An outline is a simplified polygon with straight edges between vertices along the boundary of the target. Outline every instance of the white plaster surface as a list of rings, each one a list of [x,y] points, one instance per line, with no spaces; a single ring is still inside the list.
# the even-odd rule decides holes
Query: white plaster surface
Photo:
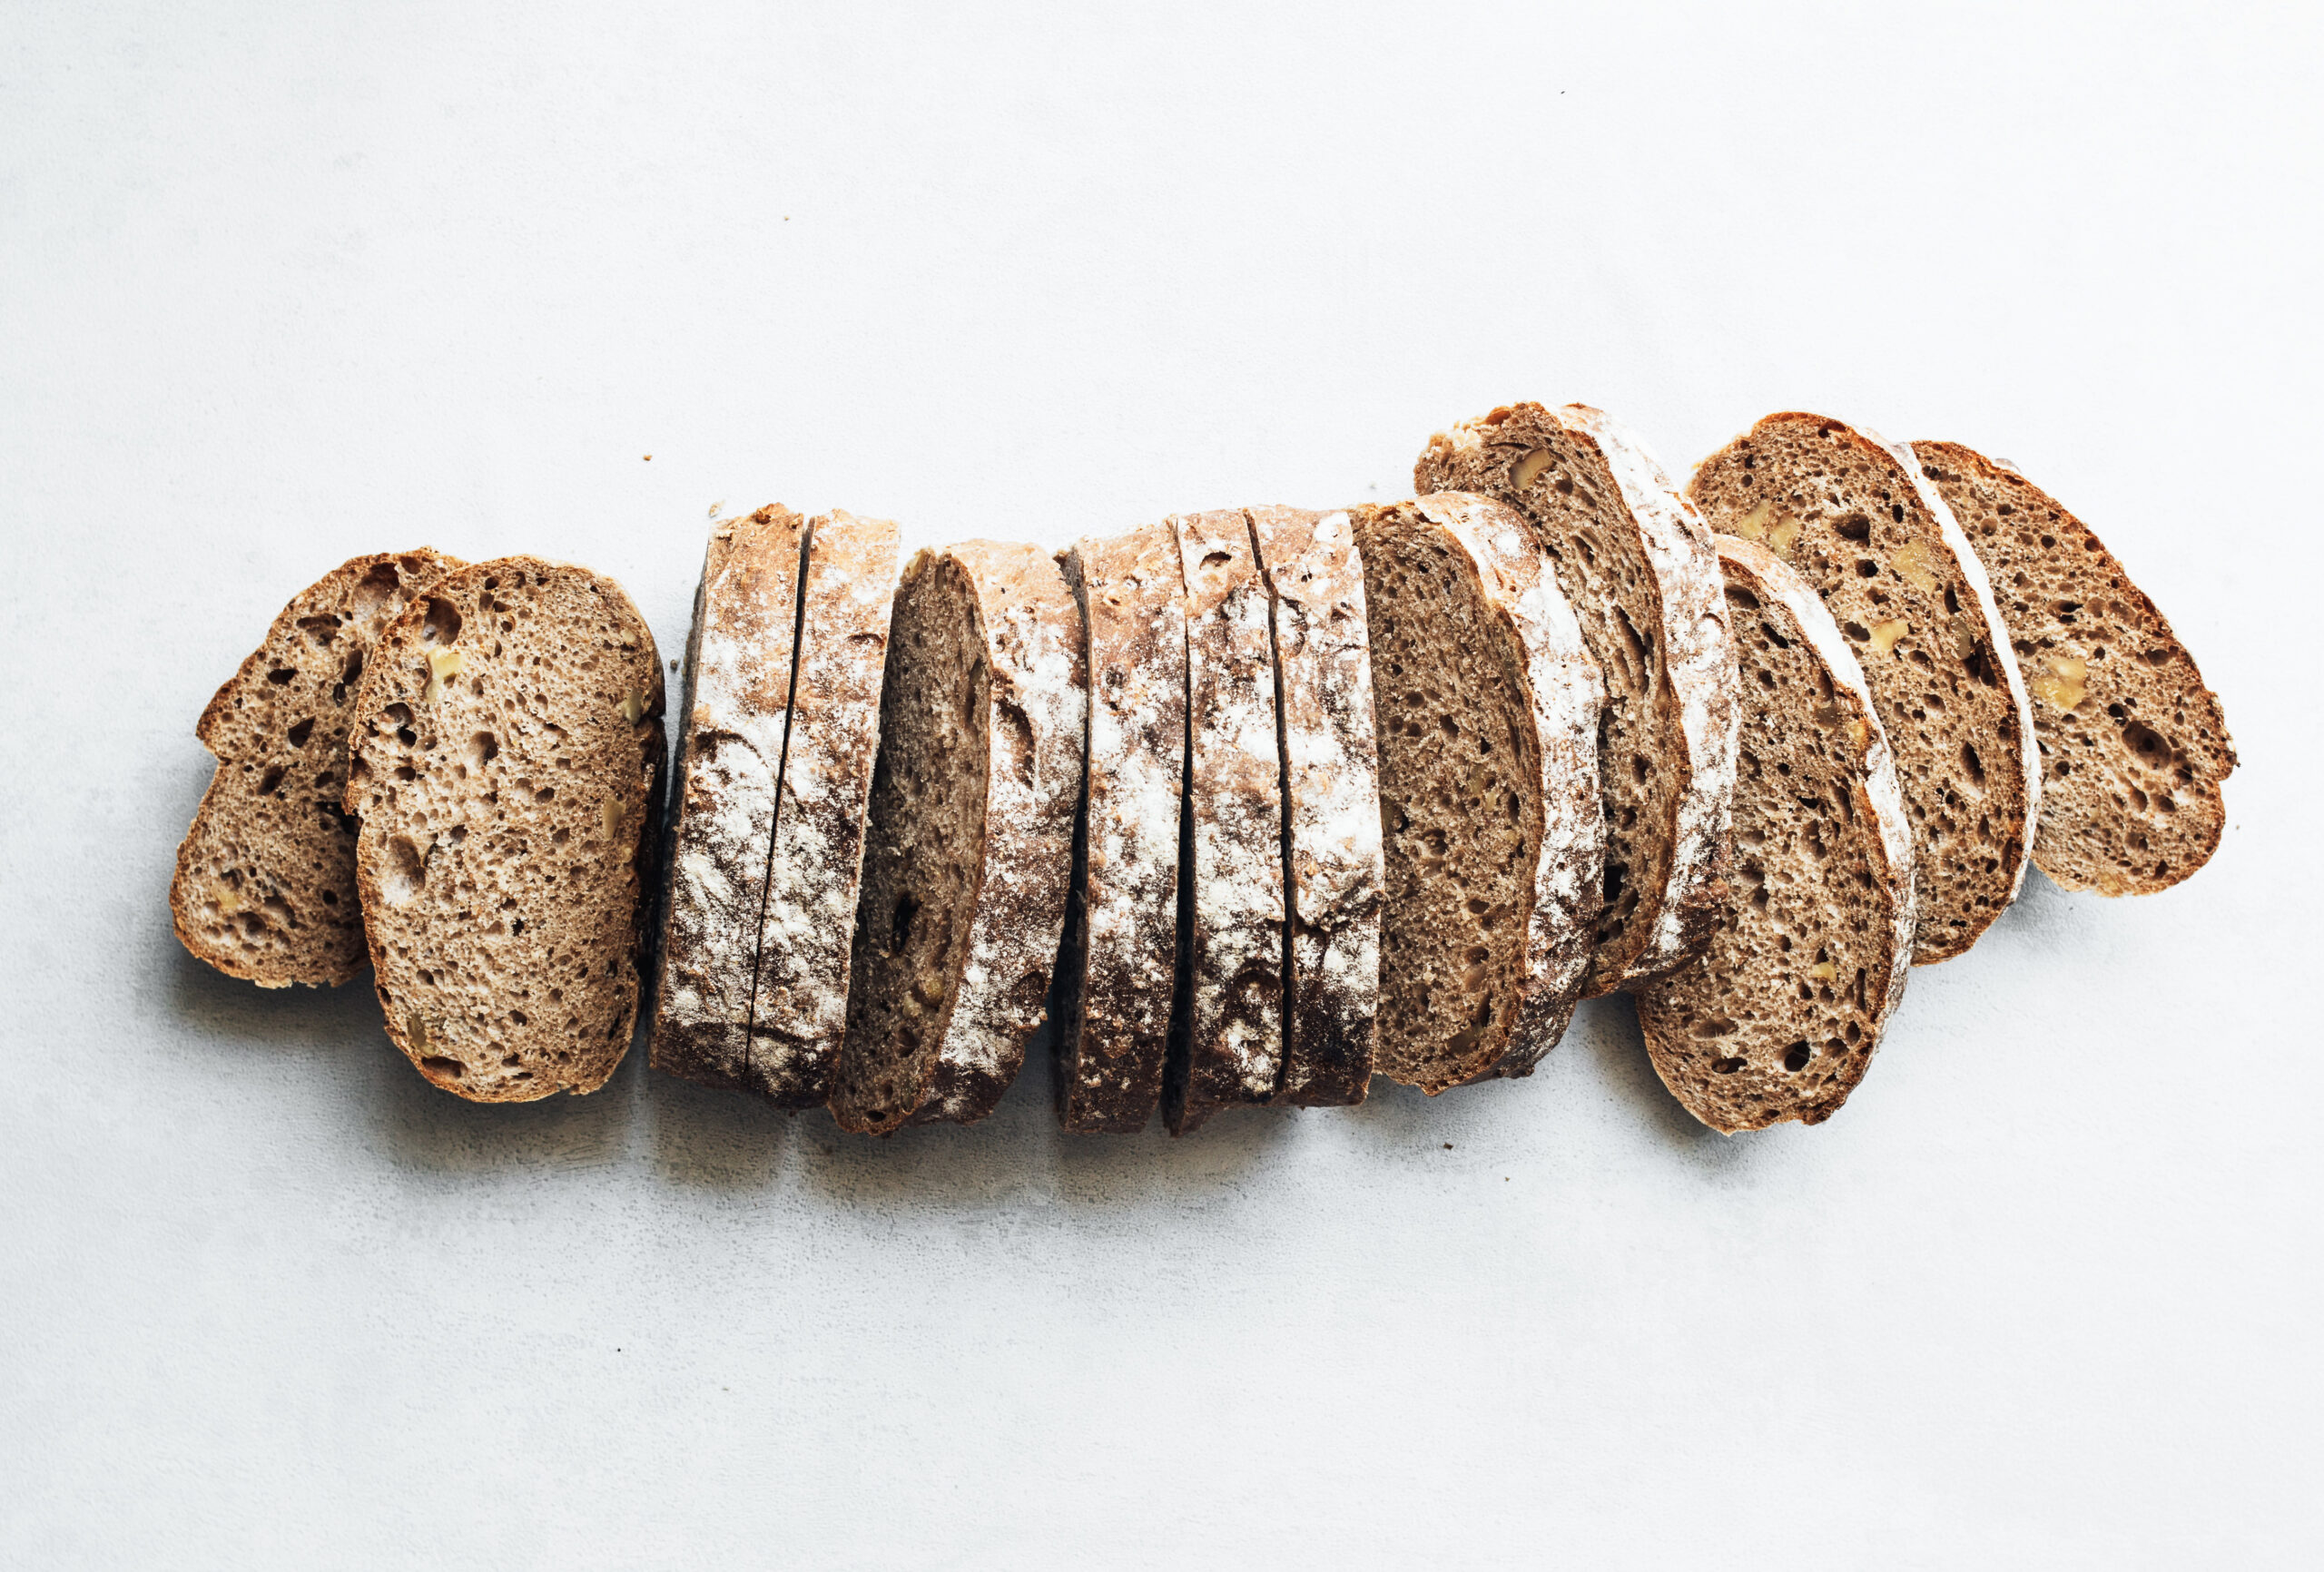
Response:
[[[2306,482],[2321,415],[2315,8],[1454,6],[648,6],[17,4],[0,16],[0,1563],[12,1567],[2270,1567],[2324,1562],[2318,971],[2319,532]],[[1328,1112],[1226,1114],[1189,1141],[1061,1137],[1034,1076],[989,1125],[866,1141],[625,1066],[596,1096],[478,1109],[428,1088],[385,1043],[369,991],[261,993],[190,961],[165,920],[170,860],[210,771],[192,722],[290,594],[350,555],[427,542],[469,558],[536,550],[615,574],[678,656],[710,510],[775,500],[903,520],[906,547],[977,534],[1059,543],[1209,506],[1395,497],[1430,431],[1516,397],[1600,404],[1684,467],[1772,408],[1831,408],[1901,438],[1953,437],[2012,460],[2090,520],[2165,607],[2221,693],[2241,753],[2225,846],[2194,882],[2142,901],[2064,896],[2041,878],[1970,956],[1916,974],[1870,1077],[1832,1124],[1726,1141],[1692,1126],[1651,1078],[1622,1003],[1594,1003],[1533,1079]]]

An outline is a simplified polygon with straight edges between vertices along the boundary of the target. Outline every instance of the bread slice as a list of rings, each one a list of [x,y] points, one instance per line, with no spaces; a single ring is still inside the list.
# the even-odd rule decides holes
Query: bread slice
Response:
[[[424,548],[353,558],[300,593],[274,619],[263,641],[211,700],[196,725],[196,737],[219,762],[179,852],[170,898],[175,932],[191,954],[223,972],[270,987],[334,985],[352,979],[365,961],[365,943],[355,876],[355,823],[340,807],[349,765],[349,732],[365,662],[380,630],[431,583],[461,563]]]
[[[1080,612],[1054,557],[1032,545],[975,541],[917,554],[903,572],[892,614],[852,948],[847,1027],[829,1106],[843,1128],[884,1135],[909,1122],[974,1122],[991,1113],[1019,1071],[1028,1040],[1039,1026],[1065,914],[1075,814],[1079,797],[1088,691]]]
[[[1650,1059],[1668,1088],[1702,1123],[1728,1134],[1789,1120],[1816,1125],[1835,1113],[1863,1077],[1888,1018],[1902,995],[1914,945],[1914,840],[1892,758],[1865,676],[1829,613],[1803,579],[1759,543],[1722,536],[1718,539],[1739,665],[1744,714],[1733,810],[1740,898],[1699,962],[1635,992],[1637,1012]]]
[[[669,889],[650,1054],[655,1069],[730,1089],[754,1090],[748,1048],[761,924],[788,723],[798,605],[808,522],[786,507],[773,506],[713,526],[699,584],[686,658]]]
[[[662,673],[651,632],[617,585],[583,568],[518,555],[469,566],[437,581],[380,634],[358,700],[346,807],[361,819],[356,865],[377,988],[390,1038],[431,1083],[474,1101],[522,1101],[598,1088],[622,1059],[635,1026],[644,934],[642,899],[654,873],[664,754]]]
[[[1353,512],[1368,607],[1378,742],[1384,873],[1375,1070],[1432,1094],[1492,1075],[1525,1075],[1554,1042],[1571,1013],[1589,957],[1603,840],[1592,739],[1603,697],[1576,623],[1521,517],[1480,497],[1434,497]]]
[[[2114,896],[2168,889],[2202,866],[2217,848],[2226,818],[2220,785],[2238,762],[2220,703],[2167,620],[2088,526],[2013,468],[1953,442],[1911,444],[1912,455],[1956,516],[1994,585],[1999,611],[2025,677],[2043,765],[2042,802],[2032,860],[2062,887]]]
[[[798,629],[790,720],[759,939],[746,1082],[776,1105],[793,1110],[824,1105],[846,1028],[850,959],[862,866],[865,811],[879,741],[879,704],[900,564],[898,526],[836,511],[811,521]]]
[[[1284,967],[1283,1049],[1275,1102],[1295,1106],[1348,1105],[1363,1102],[1371,1079],[1379,985],[1380,919],[1384,899],[1379,786],[1366,604],[1353,520],[1345,510],[1320,514],[1274,506],[1247,510],[1256,558],[1271,598],[1283,781],[1285,879],[1290,931]]]
[[[1699,952],[1725,910],[1736,714],[1730,650],[1709,532],[1640,441],[1601,412],[1578,404],[1553,409],[1530,403],[1501,408],[1432,438],[1415,470],[1415,489],[1475,492],[1507,502],[1531,521],[1576,613],[1610,695],[1599,738],[1606,830],[1603,896],[1584,993],[1593,996],[1667,972]]]
[[[1059,1113],[1064,1128],[1082,1133],[1134,1133],[1142,1129],[1159,1101],[1177,980],[1181,819],[1187,755],[1187,621],[1176,535],[1167,521],[1111,539],[1081,541],[1060,558],[1084,614],[1090,688],[1085,783],[1074,857],[1073,896],[1059,964],[1058,1055]]]
[[[1765,544],[1816,589],[1857,653],[1891,745],[1915,830],[1919,912],[1915,963],[1935,964],[1965,952],[2018,894],[2039,809],[2040,764],[2028,699],[1983,568],[1946,506],[1907,456],[1871,432],[1811,413],[1772,414],[1697,467],[1689,492],[1718,529]]]
[[[1282,1067],[1285,949],[1282,762],[1268,594],[1256,564],[1247,517],[1239,508],[1173,516],[1187,600],[1188,780],[1191,783],[1192,858],[1180,875],[1190,886],[1187,1017],[1166,1068],[1162,1112],[1173,1135],[1190,1134],[1223,1107],[1267,1104],[1277,1091]]]

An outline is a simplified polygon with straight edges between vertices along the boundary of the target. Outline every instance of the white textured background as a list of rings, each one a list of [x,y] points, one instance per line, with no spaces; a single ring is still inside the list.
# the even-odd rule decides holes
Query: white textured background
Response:
[[[2290,5],[1869,8],[1215,6],[130,5],[18,0],[0,12],[0,1563],[28,1567],[2315,1566],[2323,1553],[2317,943],[2319,260],[2319,13]],[[1519,397],[1608,407],[1682,467],[1770,408],[1826,408],[1902,438],[1955,437],[2014,460],[2099,528],[2197,650],[2242,751],[2223,849],[2191,885],[2138,902],[2066,897],[2041,879],[1970,957],[1919,974],[1869,1080],[1833,1124],[1725,1141],[1690,1125],[1648,1071],[1624,1006],[1595,1005],[1532,1082],[1294,1116],[1229,1115],[1192,1141],[1060,1139],[1032,1076],[989,1125],[868,1142],[625,1067],[598,1096],[487,1110],[433,1092],[386,1046],[368,989],[266,995],[190,961],[163,909],[172,851],[211,771],[193,719],[290,594],[350,554],[409,545],[566,555],[618,575],[679,653],[710,505],[840,505],[904,519],[910,538],[1109,532],[1182,507],[1392,496],[1433,428]]]

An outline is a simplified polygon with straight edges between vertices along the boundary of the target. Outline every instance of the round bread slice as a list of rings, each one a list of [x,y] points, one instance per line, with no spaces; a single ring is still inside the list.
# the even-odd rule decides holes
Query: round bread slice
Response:
[[[1298,1106],[1350,1105],[1364,1100],[1372,1074],[1379,982],[1380,916],[1384,899],[1378,769],[1366,605],[1353,521],[1345,510],[1319,514],[1275,506],[1247,510],[1255,552],[1271,597],[1283,776],[1285,877],[1290,929],[1285,961],[1284,1043],[1275,1102]]]
[[[1061,559],[1084,614],[1090,686],[1084,794],[1076,834],[1072,898],[1059,963],[1057,1043],[1060,1121],[1068,1131],[1132,1134],[1143,1129],[1159,1101],[1178,975],[1179,875],[1187,742],[1187,615],[1177,541],[1166,521],[1113,539],[1081,541]]]
[[[1983,567],[1949,509],[1910,457],[1875,434],[1814,413],[1772,414],[1698,467],[1689,492],[1718,530],[1764,544],[1815,588],[1856,650],[1890,741],[1915,830],[1920,901],[1915,964],[1937,963],[1965,952],[2018,894],[2039,811],[2040,762],[2028,698]]]
[[[1718,541],[1738,655],[1744,712],[1733,806],[1738,900],[1700,961],[1633,993],[1649,1058],[1667,1087],[1702,1123],[1728,1135],[1793,1119],[1812,1125],[1831,1117],[1863,1077],[1888,1018],[1903,993],[1914,944],[1914,842],[1892,758],[1864,674],[1831,615],[1804,580],[1759,543],[1721,536]]]
[[[2088,526],[2014,469],[1957,444],[1919,441],[1910,451],[1960,523],[1993,584],[1998,607],[2025,678],[2043,765],[2041,811],[2032,860],[2063,888],[2115,896],[2157,892],[2181,881],[2210,860],[2226,820],[2220,785],[2238,762],[2220,703],[2164,616]]]
[[[760,933],[745,1084],[779,1107],[794,1110],[824,1105],[846,1030],[852,942],[862,870],[865,812],[879,742],[879,704],[900,563],[898,526],[836,511],[811,521],[781,784]]]
[[[651,631],[617,585],[584,568],[519,555],[468,566],[435,583],[380,634],[358,701],[347,808],[361,819],[356,865],[377,989],[390,1038],[432,1084],[474,1101],[523,1101],[602,1086],[625,1055],[635,1025],[645,929],[642,897],[652,879],[664,756],[662,674]]]
[[[1733,666],[1715,555],[1706,526],[1640,439],[1600,411],[1577,404],[1553,409],[1529,403],[1505,407],[1433,437],[1415,468],[1415,489],[1472,492],[1507,502],[1531,523],[1575,611],[1610,694],[1600,734],[1606,840],[1603,890],[1585,994],[1593,996],[1667,972],[1699,953],[1725,910],[1736,719]]]
[[[1375,1070],[1432,1094],[1483,1077],[1527,1074],[1563,1031],[1590,955],[1603,843],[1593,732],[1604,696],[1574,617],[1521,517],[1482,497],[1434,496],[1353,511],[1366,594],[1379,752],[1384,882]]]
[[[1191,859],[1181,878],[1191,881],[1185,1022],[1167,1064],[1162,1103],[1165,1125],[1174,1135],[1190,1134],[1223,1107],[1266,1104],[1276,1095],[1281,1074],[1285,952],[1282,761],[1268,594],[1258,569],[1246,516],[1238,509],[1173,516],[1187,597]]]
[[[1086,722],[1087,684],[1079,609],[1052,555],[1032,545],[975,541],[917,554],[904,570],[892,613],[852,958],[847,1030],[829,1105],[839,1125],[854,1132],[887,1134],[907,1123],[973,1122],[990,1115],[1018,1075],[1029,1039],[1039,1026],[1065,914]]]
[[[355,870],[356,825],[340,806],[349,768],[349,735],[365,663],[379,634],[419,592],[461,563],[424,548],[353,558],[300,593],[275,618],[263,641],[212,698],[197,722],[196,737],[219,762],[177,857],[170,899],[175,931],[190,953],[224,973],[270,987],[336,985],[352,979],[365,961],[365,944]]]

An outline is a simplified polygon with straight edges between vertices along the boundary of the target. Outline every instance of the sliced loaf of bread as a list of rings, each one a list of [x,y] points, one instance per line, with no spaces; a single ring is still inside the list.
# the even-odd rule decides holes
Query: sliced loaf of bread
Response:
[[[1641,441],[1600,411],[1576,404],[1556,408],[1528,403],[1501,408],[1433,437],[1415,468],[1415,489],[1473,492],[1504,501],[1526,517],[1549,554],[1609,691],[1600,740],[1606,840],[1603,890],[1585,994],[1595,995],[1670,970],[1700,951],[1725,909],[1736,717],[1733,663],[1709,532]]]
[[[1285,911],[1281,751],[1268,594],[1256,561],[1247,519],[1240,509],[1173,516],[1187,603],[1188,779],[1191,789],[1191,858],[1179,875],[1190,887],[1186,1017],[1167,1066],[1162,1105],[1166,1126],[1176,1135],[1191,1133],[1220,1108],[1266,1104],[1275,1097],[1282,1071]]]
[[[175,931],[190,953],[226,974],[271,987],[342,984],[359,973],[367,954],[355,871],[356,822],[341,807],[350,764],[350,730],[365,664],[379,632],[429,585],[462,564],[426,548],[353,558],[300,593],[274,619],[263,641],[211,700],[197,723],[196,736],[218,765],[178,854],[170,899]]]
[[[2028,698],[1983,567],[1947,506],[1908,455],[1868,431],[1810,413],[1772,414],[1699,466],[1689,487],[1696,503],[1720,531],[1764,544],[1815,588],[1856,651],[1891,745],[1915,828],[1919,915],[1915,960],[1928,965],[1963,954],[2018,894],[2039,811],[2040,763]]]
[[[598,1088],[622,1060],[635,1024],[644,935],[643,897],[654,872],[664,759],[663,680],[651,632],[617,585],[583,568],[519,555],[469,566],[438,580],[381,633],[358,696],[347,809],[360,818],[356,870],[378,991],[390,1038],[433,1085],[476,1101],[520,1101]]]
[[[1117,538],[1082,541],[1061,557],[1084,614],[1090,693],[1084,794],[1076,840],[1073,898],[1059,965],[1056,1034],[1060,1120],[1068,1130],[1129,1134],[1142,1130],[1159,1102],[1177,977],[1182,801],[1187,752],[1187,623],[1178,550],[1173,528],[1166,521]]]
[[[1379,985],[1380,917],[1384,900],[1379,784],[1366,603],[1353,519],[1345,510],[1322,514],[1264,506],[1247,512],[1256,556],[1271,597],[1283,776],[1285,880],[1290,933],[1285,960],[1284,1038],[1275,1101],[1293,1106],[1347,1105],[1364,1101],[1371,1079]]]
[[[787,508],[773,506],[714,525],[699,584],[686,658],[670,877],[650,1054],[655,1069],[729,1089],[757,1089],[748,1071],[752,1000],[790,703],[796,619],[807,521]]]
[[[1592,687],[1577,626],[1559,627],[1543,572],[1521,590],[1473,525],[1483,499],[1433,499],[1354,510],[1364,585],[1376,716],[1384,878],[1375,1070],[1432,1094],[1495,1074],[1524,1074],[1553,1041],[1577,990],[1595,908],[1596,869],[1589,869],[1581,910],[1561,906],[1558,879],[1541,879],[1544,848],[1558,838],[1554,859],[1598,833],[1599,803],[1590,732],[1601,693]],[[1561,654],[1541,651],[1550,691],[1537,694],[1530,635],[1537,626],[1573,639]],[[1530,591],[1534,602],[1522,617],[1515,604]],[[1521,527],[1514,535],[1522,551],[1536,550]],[[1546,732],[1538,699],[1554,718]]]
[[[976,541],[916,554],[901,575],[891,620],[851,966],[847,1029],[829,1105],[842,1128],[884,1135],[907,1123],[979,1120],[991,1113],[1019,1071],[1028,1040],[1039,1026],[1065,914],[1086,722],[1087,686],[1080,612],[1054,557],[1032,545]]]
[[[2042,802],[2032,860],[2060,886],[2112,896],[2150,893],[2170,888],[2202,866],[2217,849],[2226,818],[2220,785],[2238,762],[2221,705],[2166,618],[2089,527],[2014,469],[1953,442],[1912,443],[1911,454],[1958,519],[1993,584],[1999,610],[2024,675],[2043,761]]]
[[[1902,996],[1914,944],[1914,843],[1892,758],[1864,674],[1829,613],[1803,579],[1758,541],[1718,539],[1739,665],[1743,718],[1733,809],[1739,899],[1699,961],[1634,993],[1638,1016],[1651,1061],[1668,1088],[1702,1123],[1728,1134],[1790,1120],[1814,1125],[1830,1117],[1864,1076],[1888,1017]]]
[[[893,600],[900,569],[898,526],[836,511],[810,521],[779,804],[773,826],[753,995],[746,1084],[778,1106],[793,1110],[824,1105],[846,1029],[850,958],[862,869],[865,810],[878,748],[879,710]]]

